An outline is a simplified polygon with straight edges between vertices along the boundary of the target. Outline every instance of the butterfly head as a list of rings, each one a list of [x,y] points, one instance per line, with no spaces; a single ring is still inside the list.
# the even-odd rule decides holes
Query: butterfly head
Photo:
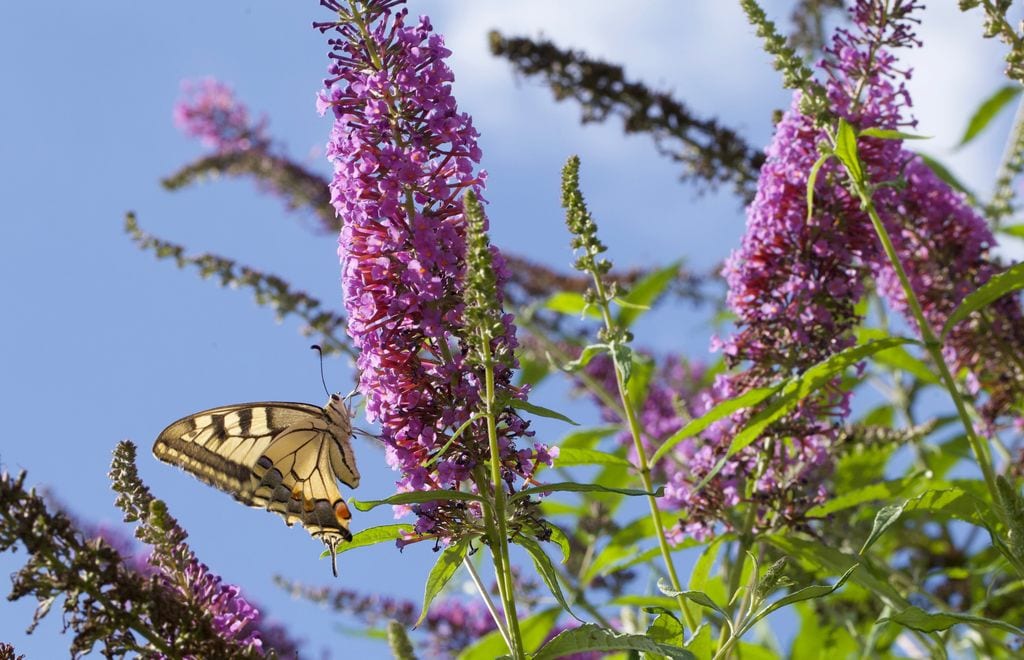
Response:
[[[346,399],[342,398],[339,394],[331,394],[326,406],[325,407],[325,412],[330,422],[346,431],[346,435],[351,433],[352,410],[348,405]]]

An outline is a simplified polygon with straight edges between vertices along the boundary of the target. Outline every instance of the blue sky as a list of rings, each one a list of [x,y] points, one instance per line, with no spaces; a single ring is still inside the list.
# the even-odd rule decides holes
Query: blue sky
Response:
[[[212,75],[230,83],[255,114],[268,114],[272,133],[297,157],[326,172],[320,153],[330,124],[316,115],[313,102],[326,66],[325,38],[309,26],[326,15],[313,0],[152,3],[112,0],[101,3],[0,3],[0,71],[7,91],[0,107],[0,271],[7,303],[0,334],[0,391],[6,427],[0,439],[0,461],[7,470],[29,469],[29,482],[44,485],[71,509],[98,523],[118,520],[106,474],[116,442],[127,437],[139,443],[141,475],[186,526],[198,556],[308,641],[307,653],[332,646],[381,658],[385,649],[377,642],[343,637],[332,617],[308,603],[289,600],[270,580],[277,573],[312,584],[331,584],[419,599],[433,555],[425,546],[344,554],[339,583],[332,580],[316,541],[265,513],[244,509],[225,496],[150,457],[151,441],[171,420],[201,409],[232,402],[273,399],[324,402],[315,358],[292,320],[279,325],[244,292],[225,290],[135,250],[121,230],[124,211],[135,210],[144,229],[199,251],[211,251],[286,277],[297,287],[340,306],[335,243],[244,182],[214,181],[172,195],[158,181],[203,151],[176,132],[169,117],[182,79]],[[699,114],[715,115],[759,146],[769,139],[771,111],[789,103],[769,62],[734,4],[712,1],[634,3],[627,13],[622,3],[411,0],[412,14],[428,13],[452,50],[457,96],[482,133],[494,242],[511,252],[564,268],[570,261],[558,198],[558,170],[571,153],[583,157],[583,188],[617,265],[663,264],[682,258],[699,270],[716,265],[737,243],[743,227],[742,211],[730,196],[697,195],[643,137],[622,137],[617,125],[580,127],[575,105],[554,103],[546,89],[514,77],[507,65],[486,53],[486,30],[545,37],[625,65],[630,75],[676,93]],[[1001,44],[981,41],[978,16],[961,16],[951,3],[936,3],[920,32],[926,47],[907,58],[916,71],[910,84],[923,134],[938,136],[923,149],[944,158],[965,181],[983,190],[998,161],[1009,118],[1004,116],[981,141],[958,153],[950,151],[978,100],[1002,84]],[[705,356],[709,329],[683,307],[661,312],[641,328],[639,344]],[[0,636],[31,657],[60,657],[67,648],[56,613],[30,638],[21,633],[31,619],[32,603],[0,604]],[[390,493],[394,478],[378,450],[356,440],[363,480],[358,496],[370,500]],[[534,400],[593,420],[593,412],[565,402],[559,387],[544,388]],[[352,373],[340,359],[325,364],[332,389],[348,390]],[[362,528],[390,521],[388,512],[358,514],[352,525]],[[541,423],[542,439],[555,443],[564,429]],[[23,557],[0,556],[0,574],[11,573]],[[783,23],[789,3],[769,2],[766,7]]]

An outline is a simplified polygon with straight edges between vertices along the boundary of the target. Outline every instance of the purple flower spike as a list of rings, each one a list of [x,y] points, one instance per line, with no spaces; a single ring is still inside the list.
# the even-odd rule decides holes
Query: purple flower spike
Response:
[[[251,124],[247,107],[236,100],[231,87],[212,78],[207,78],[199,81],[183,81],[182,86],[183,98],[174,107],[173,114],[175,123],[185,134],[198,139],[207,147],[218,152],[227,152],[266,147],[270,141],[265,134],[266,120],[262,119],[258,124]]]
[[[866,214],[844,186],[845,175],[834,158],[816,176],[813,214],[807,215],[807,180],[825,136],[801,110],[798,93],[769,146],[741,248],[730,257],[724,270],[729,286],[728,303],[737,316],[737,333],[717,344],[730,366],[747,365],[747,371],[717,377],[704,408],[798,373],[853,344],[857,302],[863,297],[865,276],[874,274],[880,293],[909,318],[905,296]],[[720,524],[731,527],[730,509],[748,497],[758,508],[758,525],[800,525],[804,511],[824,496],[823,479],[830,473],[837,430],[849,411],[849,393],[840,390],[838,379],[806,398],[798,408],[777,422],[757,441],[728,459],[723,469],[699,492],[693,488],[721,458],[749,413],[715,423],[694,446],[679,445],[689,458],[669,480],[665,497],[685,504],[686,515],[674,532],[677,540],[688,534],[704,539]],[[874,200],[930,323],[939,329],[966,294],[983,284],[997,270],[986,255],[995,238],[966,202],[898,141],[867,137],[859,139],[859,154],[871,182],[900,184],[876,188]],[[856,128],[904,129],[915,124],[902,116],[911,104],[903,82],[909,73],[898,69],[890,49],[918,45],[911,28],[918,2],[859,0],[852,9],[854,29],[839,30],[821,65],[830,108]],[[1024,394],[1024,326],[1018,301],[1008,297],[987,310],[984,318],[967,320],[956,328],[946,344],[945,357],[954,370],[966,369],[976,392],[987,392],[986,416],[991,422]]]
[[[471,117],[460,112],[451,91],[453,75],[444,60],[450,53],[425,16],[407,26],[407,9],[392,13],[393,1],[365,1],[355,15],[344,4],[327,0],[323,3],[343,17],[340,21],[315,25],[322,31],[335,30],[342,38],[331,40],[333,64],[317,105],[321,112],[332,110],[335,120],[327,152],[336,172],[331,184],[332,202],[343,223],[339,243],[345,304],[349,319],[348,332],[359,349],[360,391],[365,397],[368,418],[381,424],[387,462],[402,474],[397,486],[400,491],[458,488],[489,455],[485,425],[475,422],[449,445],[452,434],[478,410],[482,375],[468,365],[462,289],[466,271],[466,227],[461,196],[470,189],[480,196],[486,173],[477,170],[481,155]],[[509,407],[500,414],[499,431],[505,479],[511,488],[515,478],[529,479],[543,453],[517,451],[513,439],[528,435],[527,424]],[[437,525],[449,503],[418,507],[418,532],[448,537]],[[496,385],[507,397],[524,399],[527,393],[510,385],[514,361],[496,368]],[[510,355],[517,342],[510,317],[492,351]],[[494,253],[499,292],[506,277],[500,256]]]

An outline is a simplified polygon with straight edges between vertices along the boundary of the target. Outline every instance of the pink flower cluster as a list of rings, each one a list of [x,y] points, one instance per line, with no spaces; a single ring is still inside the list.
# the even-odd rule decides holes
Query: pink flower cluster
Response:
[[[866,277],[872,273],[882,296],[907,317],[906,300],[866,214],[845,187],[843,171],[834,159],[822,168],[816,179],[813,214],[807,215],[807,181],[825,136],[801,110],[798,93],[768,148],[741,248],[732,255],[723,270],[729,285],[728,304],[737,316],[735,335],[717,343],[730,365],[748,365],[745,371],[718,376],[704,408],[801,372],[855,342],[851,331],[859,321],[854,307],[864,294]],[[824,496],[823,480],[832,468],[831,450],[840,424],[849,414],[849,393],[840,390],[838,378],[803,401],[800,407],[772,426],[763,437],[731,458],[719,474],[698,492],[693,487],[716,464],[749,414],[735,416],[711,426],[698,443],[680,445],[685,467],[671,476],[665,496],[683,504],[687,514],[673,534],[706,537],[721,522],[730,527],[729,510],[746,499],[751,475],[759,475],[750,492],[761,524],[800,524],[802,512]],[[965,295],[985,282],[997,270],[986,254],[994,239],[984,222],[965,201],[898,141],[866,137],[859,141],[861,157],[871,182],[897,184],[876,189],[875,202],[930,322],[939,328]],[[903,129],[914,124],[902,116],[911,103],[902,81],[909,74],[898,69],[890,49],[917,45],[910,28],[917,2],[859,0],[852,9],[854,30],[839,30],[821,65],[831,110],[858,128]],[[1007,297],[980,318],[961,323],[946,346],[946,358],[955,369],[968,369],[975,391],[987,391],[989,418],[1002,414],[1024,391],[1024,371],[1020,357],[1024,339],[1019,302]]]
[[[484,424],[474,423],[449,445],[453,432],[472,416],[480,401],[481,375],[467,365],[462,290],[466,266],[465,222],[461,197],[466,190],[482,191],[486,173],[476,171],[481,155],[471,117],[460,112],[451,91],[452,73],[444,61],[450,53],[426,17],[407,26],[407,10],[392,12],[395,1],[371,0],[363,3],[359,16],[349,15],[343,4],[325,0],[325,5],[347,19],[315,25],[322,31],[336,31],[341,38],[331,40],[333,64],[317,106],[322,113],[331,109],[335,120],[326,153],[334,166],[331,201],[344,224],[338,244],[349,333],[359,351],[360,391],[366,398],[367,417],[380,423],[390,466],[402,472],[399,491],[457,488],[489,454]],[[529,435],[526,422],[509,407],[499,417],[501,460],[510,488],[516,477],[528,479],[545,452],[515,449],[514,438]],[[511,367],[496,369],[496,385],[507,397],[524,398],[526,393],[511,386]],[[493,351],[510,353],[516,344],[514,324],[506,317],[504,336],[498,337]],[[442,503],[421,514],[416,531],[432,532]],[[500,255],[494,254],[499,290],[507,277]]]
[[[197,81],[182,81],[183,98],[174,106],[173,113],[174,120],[179,129],[189,136],[199,139],[203,145],[218,152],[238,151],[265,147],[270,143],[266,133],[266,118],[255,124],[251,122],[247,107],[235,99],[232,89],[227,85],[211,77]]]

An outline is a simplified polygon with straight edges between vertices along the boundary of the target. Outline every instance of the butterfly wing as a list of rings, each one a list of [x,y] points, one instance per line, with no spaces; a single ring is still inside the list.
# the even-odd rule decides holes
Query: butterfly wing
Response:
[[[205,482],[230,494],[243,503],[255,506],[253,495],[252,471],[256,463],[277,436],[291,426],[322,418],[324,413],[320,407],[302,403],[263,402],[224,406],[200,412],[181,419],[168,426],[158,437],[153,448],[154,455],[160,460],[180,467]]]
[[[360,479],[348,439],[351,429],[347,410],[333,398],[326,409],[303,403],[267,402],[226,406],[201,412],[177,421],[162,432],[154,444],[154,454],[161,460],[179,466],[207,483],[227,492],[243,503],[277,512],[290,525],[300,522],[314,538],[321,538],[333,552],[338,542],[351,539],[349,528],[350,513],[337,486],[338,477],[353,488]]]

